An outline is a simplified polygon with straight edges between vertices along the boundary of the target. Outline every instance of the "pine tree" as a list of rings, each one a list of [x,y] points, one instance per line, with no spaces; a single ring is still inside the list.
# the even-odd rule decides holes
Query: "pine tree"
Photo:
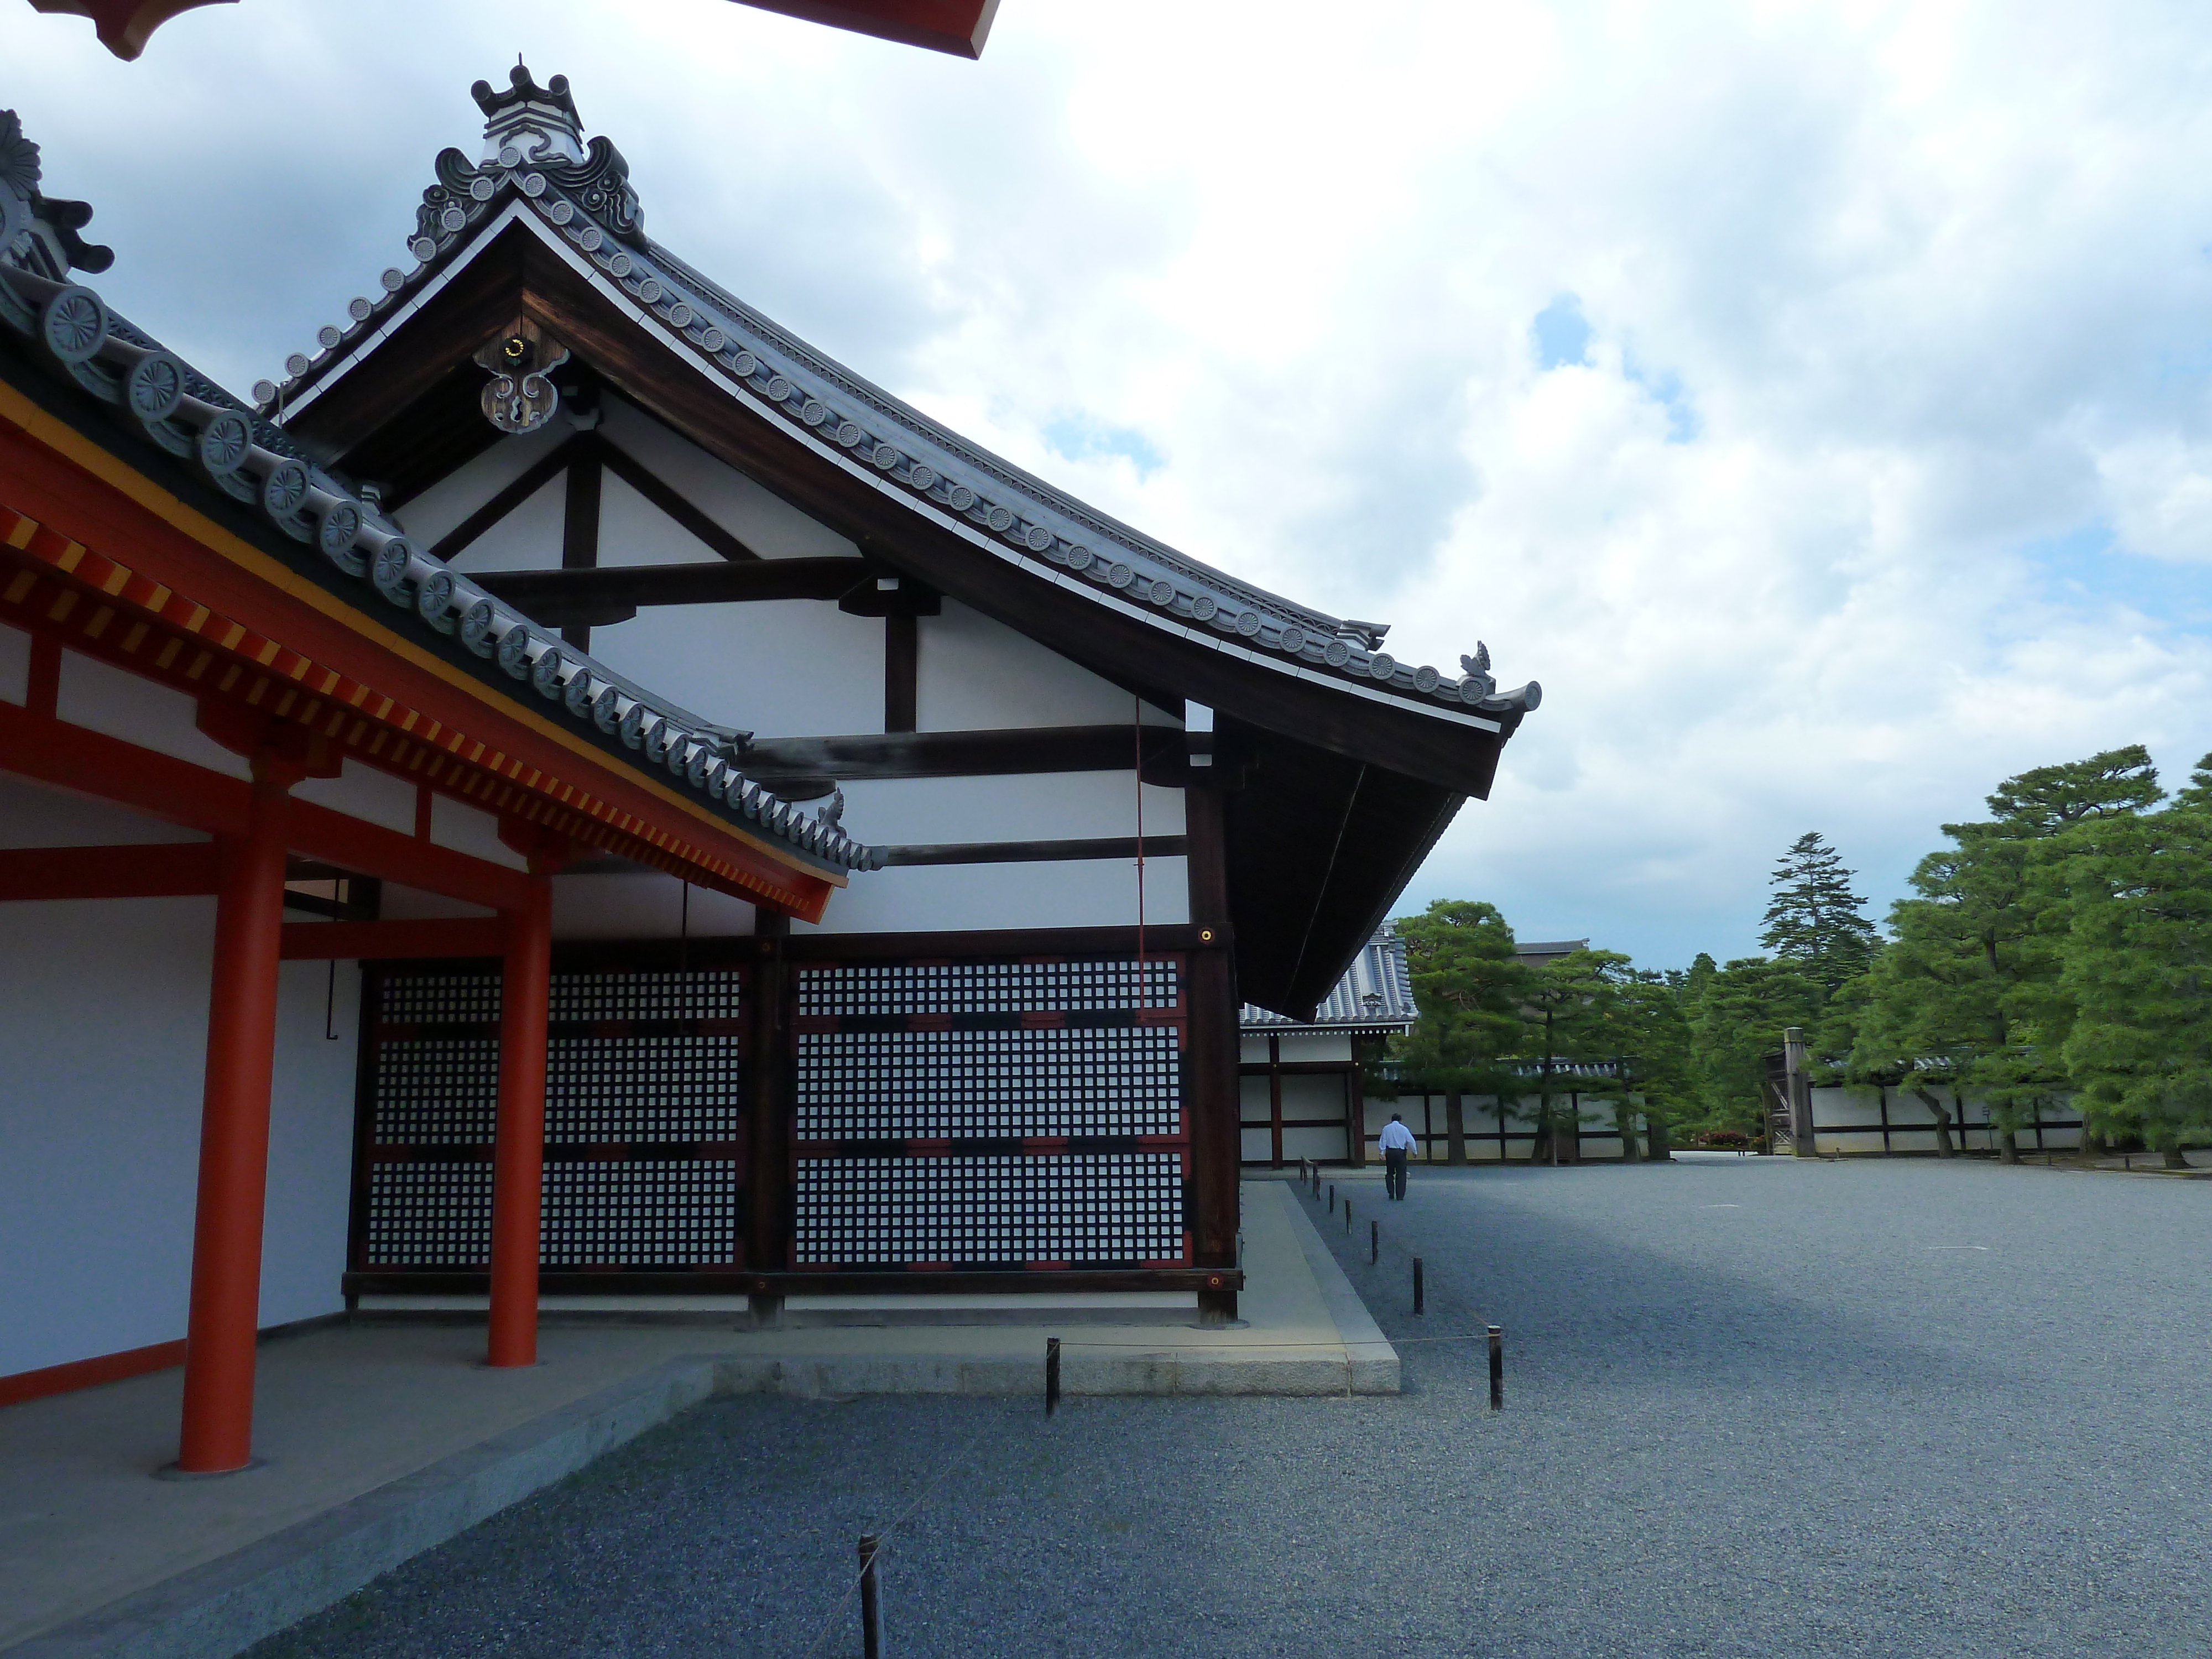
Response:
[[[1765,915],[1761,942],[1782,961],[1795,967],[1830,996],[1849,980],[1866,971],[1881,941],[1876,928],[1860,913],[1866,898],[1850,890],[1855,872],[1843,867],[1839,854],[1815,831],[1802,836],[1778,861],[1769,882],[1774,891]]]
[[[2139,1133],[2171,1169],[2185,1169],[2184,1139],[2212,1128],[2212,756],[2207,756],[2187,789],[2163,812],[2123,811],[2081,820],[2054,839],[2052,873],[2063,884],[2069,923],[2059,945],[2062,985],[2071,999],[2073,1013],[2063,1054],[2087,1120],[2101,1129]]]

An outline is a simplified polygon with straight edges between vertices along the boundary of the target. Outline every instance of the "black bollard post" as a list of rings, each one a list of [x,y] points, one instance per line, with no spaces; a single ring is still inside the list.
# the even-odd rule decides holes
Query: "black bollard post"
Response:
[[[1344,1206],[1345,1230],[1348,1237],[1352,1235],[1353,1220],[1352,1203],[1347,1194]]]
[[[1334,1213],[1336,1207],[1336,1190],[1334,1183],[1329,1183],[1328,1190],[1329,1212]]]
[[[1061,1377],[1060,1374],[1061,1348],[1060,1338],[1048,1338],[1045,1367],[1045,1409],[1048,1416],[1054,1413],[1060,1398]]]
[[[878,1562],[878,1540],[876,1535],[862,1534],[859,1541],[859,1553],[861,1567],[860,1590],[864,1659],[881,1659],[883,1650],[882,1613]]]
[[[1313,1167],[1312,1178],[1312,1196],[1317,1200],[1321,1197],[1322,1183],[1318,1165],[1316,1163]]]
[[[1379,1261],[1379,1223],[1370,1218],[1370,1266],[1376,1265]]]
[[[1421,1258],[1416,1255],[1413,1260],[1413,1311],[1415,1316],[1422,1316],[1424,1312],[1424,1265]]]
[[[1491,1324],[1487,1328],[1490,1389],[1490,1408],[1494,1411],[1502,1409],[1504,1405],[1504,1364],[1501,1327]]]

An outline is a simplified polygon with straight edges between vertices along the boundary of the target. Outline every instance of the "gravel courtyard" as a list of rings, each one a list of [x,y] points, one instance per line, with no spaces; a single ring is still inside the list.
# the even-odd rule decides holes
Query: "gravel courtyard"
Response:
[[[1379,1182],[1357,1183],[1358,1240],[1309,1206],[1392,1338],[1452,1336],[1493,1320],[1508,1330],[1508,1410],[1489,1413],[1480,1345],[1430,1341],[1404,1347],[1409,1391],[1398,1399],[1073,1401],[1048,1421],[1037,1403],[936,1399],[715,1401],[431,1553],[253,1653],[276,1657],[857,1654],[857,1614],[842,1607],[856,1536],[912,1508],[885,1560],[893,1655],[1776,1656],[2175,1656],[2212,1649],[2212,1183],[1921,1161],[1838,1164],[1737,1159],[1664,1166],[1451,1171],[1416,1168],[1408,1202],[1383,1206]],[[1411,1317],[1404,1246],[1426,1258],[1427,1315]],[[1368,1215],[1396,1243],[1366,1267]]]

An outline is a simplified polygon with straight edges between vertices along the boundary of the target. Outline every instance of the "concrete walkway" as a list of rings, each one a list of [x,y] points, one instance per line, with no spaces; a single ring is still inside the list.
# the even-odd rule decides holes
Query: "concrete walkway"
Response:
[[[1063,1387],[1069,1395],[1395,1394],[1400,1364],[1288,1188],[1267,1181],[1245,1186],[1243,1324],[1231,1330],[1159,1325],[1151,1308],[1127,1327],[1098,1323],[1096,1306],[1037,1313],[1038,1323],[739,1329],[708,1324],[550,1327],[541,1335],[541,1366],[520,1373],[483,1368],[480,1327],[355,1323],[270,1343],[261,1351],[256,1442],[264,1466],[227,1479],[179,1483],[149,1478],[173,1456],[182,1374],[170,1371],[0,1411],[0,1659],[233,1654],[702,1400],[720,1393],[1041,1395],[1046,1337],[1064,1335]]]

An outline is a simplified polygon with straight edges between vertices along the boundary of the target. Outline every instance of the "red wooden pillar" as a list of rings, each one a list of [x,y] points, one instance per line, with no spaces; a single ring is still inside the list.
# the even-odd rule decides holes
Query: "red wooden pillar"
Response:
[[[495,1144],[488,1363],[494,1367],[527,1367],[536,1364],[544,1161],[548,1012],[551,941],[550,870],[533,858],[529,896],[523,908],[507,914],[502,981],[501,1038]]]
[[[301,775],[265,751],[255,756],[247,831],[221,844],[179,1470],[196,1474],[235,1472],[250,1465],[260,1277],[286,852],[287,791]]]

